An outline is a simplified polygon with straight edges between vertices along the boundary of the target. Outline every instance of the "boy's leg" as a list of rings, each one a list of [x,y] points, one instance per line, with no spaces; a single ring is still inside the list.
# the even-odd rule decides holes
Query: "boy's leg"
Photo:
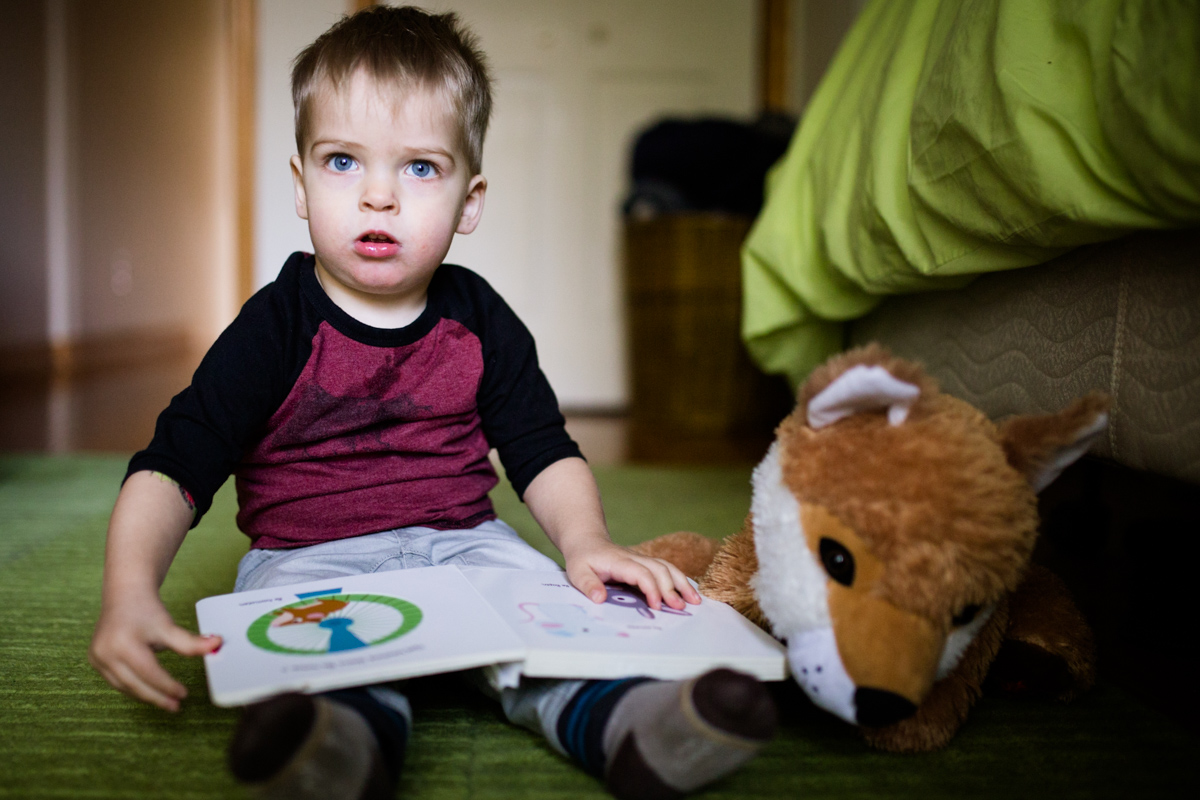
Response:
[[[718,669],[688,681],[658,681],[641,678],[616,681],[574,681],[524,680],[520,688],[501,690],[500,699],[509,720],[543,734],[555,748],[578,761],[586,770],[603,779],[616,797],[629,799],[676,798],[729,774],[753,757],[774,735],[777,711],[766,689],[752,677],[726,669]]]
[[[228,751],[231,770],[238,779],[255,787],[260,797],[298,800],[342,797],[369,800],[393,797],[401,770],[411,723],[411,709],[405,696],[383,685],[328,692],[318,695],[285,694],[245,708]],[[241,560],[235,591],[368,573],[385,561],[395,569],[403,565],[403,554],[394,535],[378,534],[290,551],[251,551]]]
[[[426,553],[431,565],[445,564],[530,570],[562,570],[557,563],[524,541],[511,526],[499,519],[492,519],[469,529],[450,531],[433,531],[429,529],[411,529],[414,535],[410,545],[413,551]],[[430,535],[420,533],[428,530]]]
[[[618,681],[523,680],[519,688],[499,690],[499,698],[509,719],[545,736],[551,745],[603,780],[617,797],[632,800],[678,797],[728,774],[752,758],[773,735],[776,724],[775,706],[765,688],[753,677],[720,668],[690,681],[668,682],[638,678]],[[557,565],[524,542],[511,528],[497,519],[461,536],[439,536],[435,561],[529,569],[558,569]],[[490,685],[483,688],[494,696],[498,691]]]
[[[394,797],[411,723],[407,700],[378,686],[335,691],[313,696],[293,693],[281,695],[245,708],[228,751],[230,767],[235,777],[255,788],[259,797],[282,800],[321,800],[332,797],[377,800]]]
[[[240,780],[257,785],[262,795],[285,798],[363,797],[392,796],[400,771],[412,718],[406,698],[395,691],[379,686],[325,693],[314,697],[294,694],[276,697],[245,709],[229,752],[231,769]],[[557,569],[557,565],[522,541],[513,529],[497,520],[466,531],[440,531],[429,528],[408,528],[350,538],[287,551],[252,550],[241,560],[234,592],[442,563],[475,564],[532,569]]]

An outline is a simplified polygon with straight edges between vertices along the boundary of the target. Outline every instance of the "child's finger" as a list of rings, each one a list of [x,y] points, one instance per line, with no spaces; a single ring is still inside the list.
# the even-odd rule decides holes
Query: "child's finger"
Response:
[[[170,674],[159,662],[152,652],[143,651],[133,655],[129,660],[129,665],[141,682],[156,692],[178,701],[184,699],[188,694],[187,689]]]
[[[659,584],[659,592],[662,596],[662,602],[677,610],[682,610],[686,604],[679,590],[679,586],[676,580],[676,571],[673,565],[661,559],[649,559],[649,569],[653,574],[655,579]],[[684,577],[681,571],[678,576]]]
[[[216,651],[221,646],[222,640],[217,636],[202,636],[194,634],[181,627],[173,625],[162,633],[161,644],[179,654],[185,656],[200,656],[209,654]]]
[[[140,680],[153,691],[173,700],[174,704],[178,709],[179,701],[187,696],[187,688],[174,678],[158,662],[157,658],[149,657],[142,663],[132,664]]]
[[[607,592],[602,581],[589,567],[580,571],[568,572],[568,577],[571,583],[594,603],[603,603],[607,597]]]
[[[119,683],[119,689],[139,700],[173,712],[179,710],[180,700],[186,694],[186,690],[181,684],[177,684],[157,663],[151,654],[150,659],[154,661],[154,665],[162,674],[157,681],[163,681],[164,689],[147,679],[141,672],[145,671],[145,665],[137,665],[142,669],[123,663],[117,663],[112,666],[112,673]],[[176,684],[178,695],[171,684]]]
[[[614,578],[624,583],[639,587],[646,599],[647,605],[656,611],[661,608],[663,596],[660,579],[655,573],[652,560],[635,557],[630,558],[626,563],[627,567],[621,570],[621,574],[614,574]]]
[[[681,570],[672,563],[668,561],[663,561],[670,573],[674,583],[675,588],[684,601],[691,604],[699,604],[701,600],[699,593]]]
[[[677,610],[684,608],[685,604],[677,590],[674,577],[667,562],[657,559],[646,559],[645,564],[650,571],[656,582],[662,602]],[[651,606],[657,609],[661,606]]]
[[[93,666],[109,685],[121,692],[125,692],[123,682],[113,673],[111,669],[104,665],[93,663]]]

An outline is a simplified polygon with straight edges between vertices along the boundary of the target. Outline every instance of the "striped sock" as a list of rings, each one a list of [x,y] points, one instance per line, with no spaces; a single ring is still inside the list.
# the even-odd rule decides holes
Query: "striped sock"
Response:
[[[235,777],[250,788],[260,800],[327,800],[334,797],[350,800],[382,800],[393,797],[403,761],[411,714],[404,696],[377,686],[313,696],[289,693],[244,708],[229,749],[229,765]]]
[[[765,687],[752,677],[726,669],[717,669],[688,681],[656,681],[643,678],[620,681],[589,681],[581,687],[563,709],[555,729],[560,743],[588,772],[602,778],[610,791],[620,800],[673,800],[729,774],[750,760],[774,735],[777,711]]]
[[[361,687],[327,692],[323,696],[354,709],[366,720],[377,740],[381,759],[392,783],[396,783],[402,770],[408,737],[411,729],[411,709],[406,698],[394,691],[381,687]]]
[[[557,737],[564,750],[594,776],[603,777],[605,762],[603,747],[604,730],[615,706],[631,689],[650,680],[646,678],[632,678],[621,680],[593,680],[585,682],[563,709],[558,719],[556,730]]]

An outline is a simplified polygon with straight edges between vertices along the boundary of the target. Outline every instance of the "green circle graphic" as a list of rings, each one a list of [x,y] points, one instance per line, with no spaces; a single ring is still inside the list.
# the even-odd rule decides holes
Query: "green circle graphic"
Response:
[[[419,625],[423,617],[421,609],[409,601],[389,596],[370,594],[336,594],[303,599],[274,609],[257,618],[247,629],[247,638],[254,645],[266,651],[292,655],[326,655],[332,652],[365,647],[372,647],[392,641],[410,632]],[[354,639],[357,643],[351,647],[334,648],[327,645],[322,648],[305,649],[281,645],[269,637],[270,625],[284,612],[311,607],[313,603],[321,601],[344,604],[342,608],[321,619],[345,619],[350,621],[339,626],[343,628],[352,628],[356,614],[370,611],[371,606],[382,606],[397,612],[401,615],[401,624],[366,640]],[[313,621],[296,624],[313,625]],[[332,634],[328,640],[333,641]]]

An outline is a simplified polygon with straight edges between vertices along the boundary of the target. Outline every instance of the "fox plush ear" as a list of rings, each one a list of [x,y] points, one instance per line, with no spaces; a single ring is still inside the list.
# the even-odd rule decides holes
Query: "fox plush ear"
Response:
[[[937,386],[919,365],[893,356],[883,347],[873,343],[834,357],[813,371],[798,393],[798,401],[806,422],[812,429],[820,429],[857,413],[885,411],[889,423],[894,426],[905,422],[912,408],[922,396],[931,396],[937,393]]]
[[[1082,456],[1107,426],[1110,401],[1106,395],[1094,393],[1077,400],[1057,414],[1019,416],[1010,418],[999,425],[1003,446],[1009,463],[1028,478],[1035,491],[1039,492],[1055,480],[1063,470]]]
[[[912,405],[920,394],[920,387],[898,379],[880,365],[859,365],[849,368],[809,401],[806,411],[808,424],[816,430],[856,413],[880,410],[886,411],[889,423],[894,426],[904,422]]]

